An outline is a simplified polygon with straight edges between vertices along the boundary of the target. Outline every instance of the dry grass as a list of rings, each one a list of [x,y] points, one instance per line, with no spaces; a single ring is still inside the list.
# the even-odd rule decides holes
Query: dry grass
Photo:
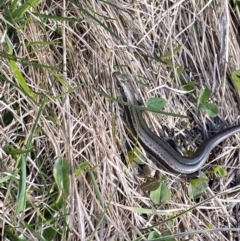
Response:
[[[188,209],[197,204],[187,196],[187,180],[169,175],[166,182],[172,193],[171,201],[165,205],[154,205],[147,195],[137,188],[143,181],[138,175],[138,169],[127,164],[127,154],[125,142],[128,137],[114,102],[98,93],[93,87],[110,94],[115,92],[111,74],[118,69],[128,75],[142,99],[146,101],[153,96],[160,96],[167,99],[166,111],[190,116],[186,128],[186,119],[148,114],[148,123],[158,134],[171,136],[180,141],[185,148],[195,150],[200,143],[213,132],[238,123],[240,99],[229,78],[230,73],[240,67],[240,27],[239,8],[235,12],[227,1],[118,1],[66,1],[42,1],[37,6],[28,10],[21,21],[14,21],[12,30],[6,14],[11,2],[6,0],[6,6],[1,5],[3,15],[1,29],[1,53],[9,54],[5,37],[9,37],[10,41],[13,45],[13,55],[31,62],[18,61],[18,65],[31,90],[35,92],[34,100],[23,91],[13,74],[8,57],[1,57],[1,76],[8,80],[4,82],[1,77],[1,90],[0,111],[2,119],[9,111],[15,116],[10,124],[1,120],[1,179],[9,173],[14,177],[0,184],[0,228],[2,237],[9,228],[16,236],[21,234],[28,240],[41,240],[40,236],[49,223],[40,218],[56,196],[52,187],[54,162],[57,157],[65,157],[73,169],[85,161],[90,169],[71,176],[71,192],[66,204],[66,212],[59,210],[51,215],[55,223],[51,224],[62,234],[56,236],[54,240],[117,240],[134,240],[146,237],[146,233],[140,229],[153,225]],[[194,209],[172,220],[149,230],[170,230],[173,234],[201,230],[193,235],[186,235],[178,240],[235,240],[230,231],[205,232],[204,230],[222,228],[228,229],[237,227],[234,208],[239,201],[239,196],[230,187],[230,183],[239,164],[240,153],[238,147],[240,143],[239,135],[234,135],[214,150],[209,160],[208,171],[218,163],[228,169],[228,178],[220,179],[213,176],[208,190],[204,192],[199,201],[206,201]],[[32,150],[27,157],[27,181],[27,204],[22,213],[16,214],[18,182],[21,173],[18,168],[19,154],[16,158],[7,154],[4,146],[8,143],[18,149],[22,149],[33,130]],[[215,118],[207,118],[196,107],[198,93],[207,86],[212,92],[211,101],[219,107],[219,115]],[[178,93],[173,89],[180,89],[180,80],[171,78],[170,71],[178,66],[184,66],[184,76],[188,81],[192,80],[196,81],[195,90],[191,95]],[[158,56],[180,45],[183,49],[173,56],[172,68],[158,61]],[[135,211],[133,207],[138,207],[156,210],[175,210],[169,216],[148,214],[142,214]],[[76,18],[76,21],[62,21],[32,14],[33,12]],[[62,224],[65,228],[67,223],[72,232],[62,233]],[[41,102],[48,100],[38,118]],[[51,69],[31,64],[51,65]],[[136,84],[135,79],[152,87]],[[21,29],[21,24],[28,18],[26,25]],[[37,120],[37,129],[32,129]],[[4,240],[14,240],[8,237]]]

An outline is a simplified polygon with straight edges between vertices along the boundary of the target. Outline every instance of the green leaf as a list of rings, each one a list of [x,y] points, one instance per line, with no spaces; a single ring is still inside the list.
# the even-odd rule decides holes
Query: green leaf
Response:
[[[135,164],[136,163],[141,165],[142,164],[146,164],[147,160],[147,157],[145,156],[141,153],[140,153],[136,156],[135,157],[133,160]]]
[[[227,177],[227,173],[228,174],[226,170],[226,169],[221,166],[216,166],[214,169],[214,173],[216,176],[224,178]]]
[[[26,204],[26,179],[27,174],[26,169],[26,162],[27,156],[26,154],[22,154],[20,158],[20,163],[21,173],[19,183],[17,199],[17,213],[18,213],[22,212],[25,208]]]
[[[240,90],[240,69],[233,71],[231,75],[231,78],[235,87],[239,92]]]
[[[46,227],[48,228],[44,229],[43,233],[43,237],[44,237],[46,241],[50,241],[55,240],[55,237],[57,233],[56,229],[55,229],[50,226],[51,227]]]
[[[33,98],[35,97],[35,94],[33,92],[28,86],[26,81],[18,67],[16,62],[13,60],[9,60],[10,66],[13,74],[16,80],[22,88],[27,94]]]
[[[180,51],[182,48],[182,46],[180,45],[174,48],[175,49],[170,49],[170,50],[166,52],[161,55],[159,61],[164,64],[168,66],[172,66],[173,65],[172,63],[172,59],[173,55]]]
[[[149,240],[161,237],[160,233],[156,232],[157,231],[153,231],[149,233],[147,240]]]
[[[213,229],[214,228],[214,224],[207,222],[209,223],[206,223],[207,228],[209,229]]]
[[[4,147],[4,152],[5,150],[6,154],[11,155],[14,157],[15,155],[26,154],[27,154],[34,150],[34,148],[32,147],[27,148],[29,149],[19,149],[15,148],[12,144],[8,143],[7,142],[5,146]]]
[[[40,2],[42,1],[40,0],[27,0],[29,1],[25,1],[25,3],[21,4],[19,7],[15,8],[15,9],[12,13],[12,18],[16,21],[18,21],[29,9],[30,8],[35,6]]]
[[[161,56],[159,60],[155,60],[163,64],[168,66],[172,66],[173,64],[172,65],[172,61],[169,56],[169,58],[163,58]]]
[[[195,178],[191,179],[188,189],[188,194],[190,198],[197,198],[201,196],[204,191],[208,188],[208,182],[209,180],[204,173],[201,173],[200,177],[199,178]]]
[[[2,120],[3,120],[2,125],[3,123],[5,127],[6,126],[10,124],[14,118],[14,116],[12,112],[10,111],[6,111],[4,115],[3,113]]]
[[[171,194],[169,189],[168,188],[165,184],[160,184],[158,188],[155,190],[150,192],[150,199],[156,204],[164,204],[168,202],[171,198]]]
[[[193,90],[195,85],[195,81],[190,81],[192,82],[189,82],[181,86],[181,90],[188,91],[192,91]]]
[[[208,101],[210,97],[211,94],[209,89],[207,88],[203,89],[200,93],[198,98],[197,105],[199,108],[199,105]]]
[[[157,110],[157,111],[162,109],[164,108],[166,104],[166,100],[162,98],[150,98],[147,102],[147,107],[153,110]]]
[[[177,68],[176,66],[176,71],[172,71],[170,75],[171,78],[176,78],[175,74],[178,74],[176,75],[180,77],[180,75],[181,77],[184,70],[184,66],[178,66]]]
[[[21,170],[20,176],[18,193],[17,198],[17,213],[18,213],[22,212],[25,208],[26,204],[26,185],[27,175],[26,168],[27,158],[28,154],[26,153],[22,154],[20,154],[20,161],[19,165]],[[35,121],[29,136],[28,137],[25,145],[27,150],[29,148],[32,146],[33,136],[37,128],[38,122],[45,106],[45,103],[43,102],[39,110]]]
[[[89,169],[90,169],[90,163],[87,161],[85,161],[81,163],[74,169],[74,173],[76,176],[80,175],[80,173],[84,172]]]
[[[180,45],[178,46],[173,49],[168,51],[161,56],[161,58],[164,58],[162,59],[167,58],[171,57],[182,49],[182,45]]]
[[[216,117],[218,114],[218,108],[215,104],[207,103],[203,103],[199,105],[198,108],[204,112],[209,116],[212,117]]]
[[[54,167],[53,173],[54,177],[54,178],[58,187],[58,189],[62,191],[66,199],[68,197],[69,193],[69,163],[67,159],[59,157],[55,162]]]
[[[168,180],[168,176],[164,174],[162,174],[161,179],[163,182]]]
[[[160,184],[158,180],[147,180],[147,181],[140,185],[140,188],[144,191],[152,191],[156,190],[159,186]]]
[[[137,164],[135,163],[142,165],[140,164],[145,164],[147,161],[147,159],[141,152],[137,147],[134,147],[132,150],[128,151],[128,156],[129,164],[132,165]]]
[[[179,78],[180,82],[182,86],[187,84],[187,82],[183,75],[180,75]]]
[[[169,238],[163,239],[163,237],[166,237],[172,235],[171,231],[169,230],[165,230],[167,231],[163,231],[160,235],[158,232],[154,231],[150,232],[148,236],[147,240],[152,241],[157,241],[159,240],[166,241],[164,240],[169,241],[176,241],[176,239],[174,238]]]
[[[163,237],[172,235],[171,231],[169,230],[165,230],[167,231],[163,231],[161,234],[161,237]],[[174,238],[169,238],[166,240],[171,241],[176,241],[176,239]]]
[[[70,190],[69,171],[69,164],[67,159],[63,158],[58,158],[55,162],[53,171],[53,175],[59,191],[59,195],[56,201],[52,206],[52,208],[56,209],[60,209],[67,198],[69,194]]]
[[[6,225],[4,231],[6,237],[7,235],[9,240],[18,241],[26,241],[28,240],[23,237],[19,237],[19,235],[16,235],[15,232],[16,232],[16,228],[10,227]]]
[[[0,178],[0,184],[3,183],[4,183],[8,181],[12,178],[10,175],[8,176],[8,175]],[[1,170],[0,170],[1,172],[3,171]],[[0,186],[1,188],[1,184]]]
[[[178,66],[177,69],[177,73],[180,77],[182,75],[184,70],[184,66]]]

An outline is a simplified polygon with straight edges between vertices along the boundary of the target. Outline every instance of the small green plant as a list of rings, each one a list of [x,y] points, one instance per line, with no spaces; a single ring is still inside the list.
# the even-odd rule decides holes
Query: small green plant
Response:
[[[174,55],[179,52],[182,48],[182,45],[178,45],[180,46],[176,46],[175,48],[171,48],[170,46],[170,50],[162,54],[159,59],[160,62],[168,66],[172,66],[173,64],[173,55]]]
[[[150,192],[150,199],[151,199],[153,203],[158,204],[160,205],[165,204],[171,200],[171,192],[170,190],[164,182],[165,180],[166,182],[167,178],[164,174],[164,176],[162,176],[162,180],[158,180],[155,178],[150,177],[142,175],[141,177],[143,177],[147,180],[145,182],[140,185],[140,187],[143,191],[148,192]]]
[[[201,196],[204,191],[208,188],[208,184],[209,180],[205,174],[201,172],[200,176],[197,178],[195,178],[191,179],[188,188],[188,193],[189,197],[193,199],[198,198]]]
[[[161,204],[165,204],[171,200],[171,193],[168,187],[163,183],[159,183],[159,185],[157,189],[150,192],[150,198],[153,202],[153,203],[161,205]]]
[[[176,69],[176,71],[172,71],[170,76],[175,79],[179,78],[181,84],[181,88],[180,89],[184,91],[190,92],[194,90],[195,82],[196,81],[193,81],[187,82],[183,74],[184,68],[184,66],[177,66]]]
[[[146,163],[147,159],[141,152],[140,150],[136,145],[134,148],[129,151],[128,152],[128,159],[129,165],[133,165],[133,166],[137,164],[141,164],[139,165]]]
[[[231,75],[231,78],[234,85],[237,90],[240,91],[240,69],[236,69],[238,70],[233,71]]]
[[[153,110],[154,110],[158,111],[163,109],[164,108],[166,104],[166,100],[163,98],[150,98],[147,102],[147,107]]]
[[[227,173],[226,169],[221,166],[219,166],[219,165],[215,167],[213,173],[214,171],[214,174],[218,177],[222,178],[226,178],[227,177]]]
[[[209,116],[212,117],[214,117],[218,115],[218,109],[216,105],[208,102],[210,98],[211,94],[209,89],[207,87],[200,92],[197,102],[197,106],[198,108]]]
[[[171,230],[167,230],[165,231],[164,231],[160,233],[159,233],[155,231],[150,232],[148,235],[147,240],[150,241],[155,241],[159,240],[166,241],[164,240],[168,241],[166,240],[171,241],[176,241],[176,239],[174,238],[170,238],[164,239],[165,236],[168,236],[173,234],[169,231]]]

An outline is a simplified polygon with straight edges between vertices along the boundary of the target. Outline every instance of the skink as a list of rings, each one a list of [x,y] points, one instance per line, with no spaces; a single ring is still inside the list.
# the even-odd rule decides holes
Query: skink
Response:
[[[139,105],[139,102],[135,96],[133,89],[130,84],[124,81],[117,81],[117,88],[120,90],[123,101],[130,103],[131,105],[124,105],[124,116],[126,120],[127,124],[130,129],[132,133],[150,156],[152,156],[163,169],[169,172],[177,174],[182,174],[185,176],[197,176],[199,171],[207,160],[212,149],[221,142],[230,136],[240,131],[240,125],[233,126],[223,130],[217,133],[206,140],[201,144],[195,153],[192,157],[186,157],[181,155],[168,143],[151,131],[143,118],[142,113],[143,111],[133,106],[134,105]]]

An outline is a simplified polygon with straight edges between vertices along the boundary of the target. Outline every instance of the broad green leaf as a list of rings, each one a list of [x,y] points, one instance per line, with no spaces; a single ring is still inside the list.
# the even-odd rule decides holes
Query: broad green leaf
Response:
[[[155,190],[150,192],[150,199],[156,204],[164,204],[168,202],[171,198],[171,194],[169,189],[168,188],[165,184],[160,184],[158,188]]]
[[[239,92],[240,90],[240,69],[233,71],[231,75],[231,79],[232,79],[234,85]]]
[[[189,82],[181,86],[181,90],[188,91],[192,91],[193,90],[195,85],[195,81],[190,81],[192,82]]]
[[[69,163],[67,159],[60,157],[55,161],[53,173],[55,181],[57,185],[59,190],[63,192],[65,199],[68,197],[69,193],[69,185],[70,187],[69,180]]]
[[[188,194],[190,198],[197,198],[201,196],[204,191],[208,188],[208,182],[209,180],[204,173],[201,173],[200,177],[199,178],[195,178],[191,179],[190,183],[188,187]]]
[[[202,103],[197,107],[204,112],[209,116],[212,117],[216,117],[218,114],[218,108],[215,104],[207,103]]]
[[[14,115],[13,115],[12,111],[6,111],[4,115],[3,113],[2,120],[3,120],[2,123],[0,122],[2,124],[5,126],[9,125],[12,121],[14,119]]]
[[[182,86],[187,84],[187,82],[183,75],[180,75],[179,78],[180,81]]]
[[[216,176],[224,178],[227,177],[227,173],[228,174],[226,170],[226,169],[221,166],[217,166],[214,168],[214,172]]]
[[[153,231],[149,233],[147,240],[149,240],[161,237],[161,234],[155,231]]]
[[[156,190],[159,186],[160,184],[158,180],[147,180],[147,181],[140,185],[140,188],[145,191],[152,191]]]
[[[51,226],[49,227],[45,229],[44,229],[43,233],[43,237],[44,237],[46,241],[51,241],[55,240],[55,237],[57,233],[57,230],[53,228]]]
[[[63,158],[58,158],[55,162],[53,171],[53,175],[59,191],[59,195],[56,201],[51,207],[55,209],[60,209],[68,197],[70,190],[69,171],[69,164],[67,159]]]
[[[209,89],[207,88],[206,88],[202,90],[199,95],[197,102],[197,106],[199,107],[199,105],[208,101],[210,97],[211,94]]]
[[[172,235],[171,231],[169,230],[165,230],[167,231],[163,231],[161,234],[161,237],[169,236]],[[176,241],[176,239],[174,238],[170,238],[166,239],[166,241]]]
[[[152,241],[159,241],[157,240],[161,241],[159,240],[164,241],[176,241],[176,239],[174,238],[169,238],[168,236],[172,235],[172,233],[168,230],[164,231],[161,234],[155,231],[152,231],[148,236],[147,240]],[[166,237],[166,239],[163,238]]]
[[[147,107],[148,107],[152,110],[160,110],[164,108],[166,104],[166,100],[162,98],[150,98],[147,102]]]

